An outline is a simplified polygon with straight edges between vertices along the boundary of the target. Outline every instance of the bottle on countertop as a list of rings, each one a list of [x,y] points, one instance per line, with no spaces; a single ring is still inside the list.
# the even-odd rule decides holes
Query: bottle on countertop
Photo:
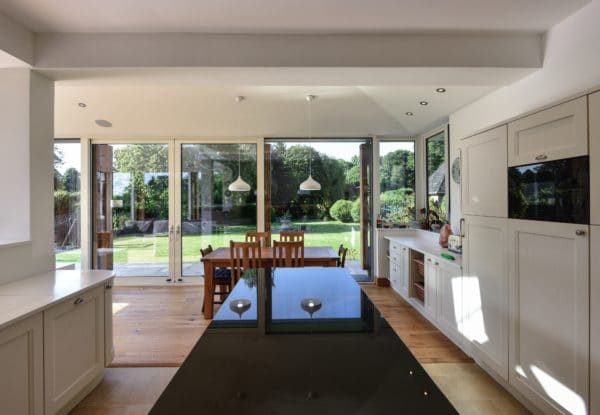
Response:
[[[439,242],[439,243],[442,247],[447,248],[448,246],[448,240],[449,236],[453,234],[452,230],[449,224],[446,222],[442,227],[440,231]]]

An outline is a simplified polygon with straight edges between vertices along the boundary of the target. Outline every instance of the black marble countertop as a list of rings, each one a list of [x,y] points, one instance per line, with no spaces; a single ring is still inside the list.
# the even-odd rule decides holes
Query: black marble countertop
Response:
[[[424,414],[457,414],[455,410],[346,270],[339,268],[308,268],[253,269],[247,271],[219,310],[208,328],[151,410],[151,414]]]

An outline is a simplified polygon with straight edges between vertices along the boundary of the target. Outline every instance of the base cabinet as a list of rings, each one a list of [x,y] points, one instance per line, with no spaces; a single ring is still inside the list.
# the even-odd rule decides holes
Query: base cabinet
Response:
[[[517,220],[509,220],[509,260],[511,295],[510,354],[510,375],[509,383],[546,413],[551,414],[588,414],[589,315],[589,234],[587,225]]]
[[[44,413],[43,376],[43,331],[42,314],[40,313],[1,330],[0,331],[0,412],[7,414],[20,414],[35,415]]]
[[[438,298],[438,274],[439,264],[438,260],[434,257],[426,255],[425,258],[425,272],[424,276],[425,294],[425,302],[424,300],[425,311],[429,318],[436,322],[438,312],[437,308]]]
[[[508,337],[509,315],[508,311],[507,226],[508,219],[491,217],[465,216],[465,237],[463,241],[463,257],[465,272],[462,282],[463,300],[463,331],[470,342],[473,357],[482,362],[505,380],[508,380]]]
[[[390,245],[390,261],[389,265],[390,269],[389,273],[390,275],[390,284],[393,289],[404,297],[408,299],[409,271],[409,249],[406,247],[397,243],[392,242]]]
[[[459,345],[463,343],[462,330],[462,322],[463,318],[462,305],[462,277],[460,267],[450,265],[443,261],[440,261],[437,272],[437,293],[438,303],[437,307],[438,315],[437,323],[444,333]]]
[[[45,401],[46,415],[54,414],[68,406],[86,386],[102,375],[105,360],[104,347],[104,285],[85,292],[76,297],[68,299],[44,311],[44,353],[45,383]]]

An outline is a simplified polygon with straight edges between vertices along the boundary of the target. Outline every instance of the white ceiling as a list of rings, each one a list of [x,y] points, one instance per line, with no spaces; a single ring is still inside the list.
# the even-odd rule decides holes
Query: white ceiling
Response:
[[[589,0],[302,0],[69,0],[0,0],[0,11],[35,32],[94,32],[98,33],[153,32],[236,33],[358,33],[456,31],[510,31],[543,32],[589,2]]]
[[[384,87],[325,86],[317,87],[294,86],[100,86],[62,85],[56,87],[55,122],[56,137],[166,137],[182,136],[191,137],[284,136],[308,136],[306,94],[315,94],[320,97],[313,103],[313,136],[363,136],[371,134],[403,137],[415,135],[447,120],[448,114],[490,92],[494,86],[449,87],[445,94],[435,93],[435,86],[410,87],[406,86]],[[95,119],[105,119],[113,124],[110,128],[97,127]],[[242,94],[248,98],[239,105],[234,98]],[[418,105],[420,100],[428,100],[429,106]],[[79,108],[78,102],[85,102],[86,108]],[[414,112],[414,116],[405,116],[406,111]]]

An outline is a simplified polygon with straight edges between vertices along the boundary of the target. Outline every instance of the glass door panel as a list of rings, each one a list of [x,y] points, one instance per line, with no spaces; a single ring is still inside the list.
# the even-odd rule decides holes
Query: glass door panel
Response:
[[[181,245],[180,251],[182,276],[198,276],[204,274],[200,260],[200,249],[205,248],[210,244],[215,249],[219,247],[228,247],[230,240],[244,241],[246,232],[256,230],[257,208],[256,186],[257,182],[257,144],[206,144],[195,143],[180,145],[180,181],[178,198],[180,206],[180,213]],[[250,185],[250,191],[229,191],[229,185],[239,177]]]
[[[169,233],[170,180],[169,175],[169,144],[94,144],[92,148],[92,163],[93,175],[92,186],[93,250],[92,255],[93,269],[113,269],[117,277],[170,277],[170,257],[171,247]]]
[[[265,228],[273,233],[273,239],[279,239],[279,232],[286,230],[305,231],[305,246],[330,246],[337,252],[341,244],[348,249],[345,266],[357,281],[370,281],[369,271],[371,264],[371,195],[369,191],[371,185],[372,167],[371,141],[365,139],[355,140],[341,139],[304,141],[291,139],[272,139],[265,143],[264,157],[265,165]],[[309,176],[309,168],[314,179],[321,184],[321,190],[315,191],[300,190],[299,185]]]

